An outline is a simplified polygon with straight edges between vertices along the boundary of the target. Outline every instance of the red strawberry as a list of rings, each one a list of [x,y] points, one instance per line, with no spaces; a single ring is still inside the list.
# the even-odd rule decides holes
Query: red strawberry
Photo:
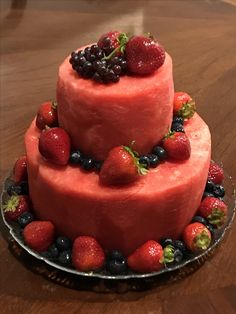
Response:
[[[109,54],[116,48],[120,45],[119,40],[120,39],[118,39],[121,33],[118,31],[110,31],[110,32],[103,34],[99,39],[97,45],[101,48],[108,54]]]
[[[222,226],[225,222],[227,214],[227,205],[222,201],[217,198],[213,197],[206,197],[201,203],[199,209],[198,208],[199,215],[200,215],[205,218],[213,225],[217,227],[217,228]]]
[[[53,128],[50,128],[43,131],[40,136],[39,141],[39,150],[42,155],[48,160],[53,163],[59,165],[66,165],[68,162],[70,154],[71,145],[71,141],[69,136],[65,130],[61,128],[57,127]]]
[[[17,159],[17,161],[15,163],[13,170],[13,179],[15,183],[19,183],[23,181],[27,180],[27,159],[26,155],[24,155]]]
[[[174,96],[174,100],[173,109],[174,116],[179,116],[185,118],[183,119],[188,119],[192,117],[194,114],[196,110],[195,102],[192,100],[191,96],[184,92],[175,92]]]
[[[181,132],[177,132],[171,131],[165,136],[163,143],[163,147],[166,151],[169,157],[179,160],[187,160],[190,156],[191,152],[191,148],[189,140],[185,133]]]
[[[54,127],[58,126],[57,106],[56,102],[47,101],[49,102],[42,103],[39,108],[36,119],[36,125],[39,129],[43,130],[46,126],[50,127]]]
[[[53,243],[55,234],[55,229],[53,224],[49,221],[32,221],[24,228],[23,233],[24,240],[27,245],[34,250],[40,252],[46,251],[51,244]]]
[[[150,272],[157,271],[163,267],[163,250],[161,245],[155,241],[153,240],[149,240],[138,248],[137,247],[136,251],[129,256],[127,261],[128,265],[133,271],[140,272]]]
[[[212,161],[211,161],[208,174],[208,180],[210,180],[216,184],[221,184],[224,178],[224,176],[223,169],[216,163]]]
[[[205,250],[210,246],[211,240],[211,234],[207,227],[202,224],[202,223],[195,222],[186,226],[183,233],[183,239],[187,248],[193,252],[197,252]]]
[[[132,151],[132,149],[126,146],[119,146],[114,148],[109,152],[108,156],[105,160],[100,171],[99,175],[100,183],[108,185],[122,185],[127,184],[133,182],[138,179],[139,175],[144,175],[147,173],[147,169],[143,165],[139,163],[139,160],[136,152]]]
[[[18,195],[13,195],[7,202],[3,207],[5,218],[8,220],[17,221],[18,217],[24,212],[30,211],[30,202],[28,196]]]
[[[105,260],[105,256],[104,252],[102,248],[95,238],[88,236],[81,236],[76,238],[73,244],[72,253],[72,262],[76,269],[80,271],[89,271],[96,270],[100,268],[104,265]]]
[[[134,36],[130,38],[126,46],[125,50],[128,69],[130,72],[143,75],[152,73],[153,72],[162,66],[165,60],[165,52],[164,48],[159,45],[153,38],[144,36]]]

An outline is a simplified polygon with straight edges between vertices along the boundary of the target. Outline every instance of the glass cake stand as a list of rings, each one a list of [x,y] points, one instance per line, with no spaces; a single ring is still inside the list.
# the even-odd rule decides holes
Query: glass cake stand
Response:
[[[223,227],[215,232],[211,245],[207,250],[198,254],[192,254],[187,257],[180,263],[176,265],[168,266],[156,272],[142,274],[138,274],[130,271],[125,275],[109,275],[106,271],[94,272],[81,272],[71,267],[66,267],[56,263],[43,254],[38,253],[26,246],[23,240],[22,231],[18,224],[7,222],[4,217],[3,211],[1,206],[1,212],[3,222],[6,227],[4,232],[7,232],[9,243],[9,249],[25,266],[33,271],[46,277],[58,283],[72,288],[85,290],[87,289],[102,292],[114,291],[118,292],[130,290],[141,290],[153,287],[162,281],[171,282],[178,280],[191,273],[201,266],[212,254],[223,239],[227,231],[231,226],[235,215],[236,199],[235,187],[230,176],[226,174],[224,182],[226,193],[224,200],[228,206],[228,215],[227,220]],[[4,204],[9,197],[6,191],[10,181],[10,176],[5,180],[1,198],[1,204]]]

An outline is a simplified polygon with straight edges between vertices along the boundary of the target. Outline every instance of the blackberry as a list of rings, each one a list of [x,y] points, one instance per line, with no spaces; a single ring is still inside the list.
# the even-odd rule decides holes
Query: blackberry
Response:
[[[127,67],[127,63],[123,55],[118,57],[119,56],[107,57],[115,48],[111,46],[111,42],[109,38],[104,40],[105,44],[102,49],[95,44],[90,47],[87,47],[83,50],[76,52],[72,52],[69,61],[71,64],[73,69],[81,76],[86,79],[91,79],[99,83],[114,83],[119,81],[121,75],[125,74]]]

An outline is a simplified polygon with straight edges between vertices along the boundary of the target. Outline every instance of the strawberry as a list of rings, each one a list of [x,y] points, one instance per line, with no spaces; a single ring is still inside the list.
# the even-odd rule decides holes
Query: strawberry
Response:
[[[211,240],[211,234],[207,227],[201,223],[197,222],[195,222],[186,226],[183,233],[183,239],[187,248],[193,252],[197,252],[205,250],[210,246]]]
[[[135,250],[135,252],[130,255],[127,260],[128,265],[133,271],[142,273],[143,272],[151,272],[160,270],[163,266],[163,250],[161,245],[157,242],[153,240],[150,240],[145,243]]]
[[[99,174],[99,178],[101,183],[107,185],[122,185],[131,183],[138,179],[139,175],[144,175],[148,172],[144,165],[139,163],[139,160],[136,152],[133,151],[130,147],[124,146],[119,146],[112,149],[109,153],[103,164]]]
[[[208,175],[208,180],[210,180],[214,183],[217,184],[221,184],[224,178],[224,175],[223,170],[218,164],[211,160]]]
[[[110,32],[103,34],[99,39],[97,43],[98,47],[104,50],[108,54],[110,53],[119,46],[119,37],[121,33],[122,32],[116,31],[110,31]]]
[[[188,138],[185,133],[181,132],[178,132],[170,131],[165,137],[163,141],[163,147],[166,151],[169,157],[179,160],[185,160],[189,159],[191,153],[191,149],[190,142]]]
[[[162,66],[165,60],[165,52],[164,48],[159,45],[153,38],[144,36],[134,36],[130,38],[126,46],[125,51],[128,69],[132,73],[144,75],[149,74],[153,72]]]
[[[199,208],[198,211],[201,216],[207,219],[210,223],[218,228],[222,226],[225,222],[227,215],[227,206],[224,202],[217,198],[213,197],[206,197],[201,203]]]
[[[17,195],[13,195],[7,202],[3,207],[4,214],[6,219],[9,220],[13,221],[17,221],[19,216],[21,216],[22,213],[30,211],[30,201],[28,197],[29,196]]]
[[[53,243],[55,234],[55,228],[53,224],[49,221],[32,221],[24,228],[23,233],[24,240],[27,245],[34,250],[38,252],[42,252],[47,250],[52,243]]]
[[[58,126],[57,106],[56,102],[53,102],[49,101],[41,104],[38,111],[36,119],[36,125],[39,129],[43,130],[46,126],[50,127],[54,127]]]
[[[173,111],[174,116],[178,116],[183,118],[186,119],[190,119],[194,114],[196,110],[195,102],[192,100],[191,96],[184,92],[175,92],[174,96]]]
[[[70,156],[71,142],[70,138],[66,131],[64,129],[57,127],[53,128],[49,128],[43,131],[40,136],[39,141],[39,151],[42,155],[44,157],[51,162],[58,165],[66,165],[68,162]]]
[[[13,179],[16,184],[21,183],[19,182],[26,181],[27,179],[27,159],[26,155],[24,155],[22,156],[16,160],[13,170]]]
[[[105,260],[105,256],[104,252],[102,248],[95,238],[88,236],[80,236],[75,239],[75,240],[73,244],[72,253],[72,262],[76,269],[80,271],[89,271],[96,270],[100,268],[104,265]]]

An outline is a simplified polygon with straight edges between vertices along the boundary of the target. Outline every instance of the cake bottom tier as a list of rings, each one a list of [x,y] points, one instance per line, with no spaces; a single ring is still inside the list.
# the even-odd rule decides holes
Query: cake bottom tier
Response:
[[[142,177],[132,185],[117,188],[101,186],[97,173],[84,171],[78,167],[68,166],[59,167],[47,162],[40,154],[38,150],[38,141],[40,134],[33,121],[25,136],[26,149],[28,164],[28,174],[30,195],[36,217],[43,220],[49,220],[53,222],[57,230],[58,234],[67,236],[73,239],[80,235],[94,236],[106,250],[118,249],[122,251],[126,256],[146,241],[152,239],[157,241],[164,237],[176,238],[180,236],[184,228],[190,221],[199,206],[206,182],[211,152],[211,142],[209,129],[201,118],[197,114],[185,124],[185,131],[190,140],[192,152],[189,160],[182,162],[164,162],[155,169],[151,169],[147,175]]]

